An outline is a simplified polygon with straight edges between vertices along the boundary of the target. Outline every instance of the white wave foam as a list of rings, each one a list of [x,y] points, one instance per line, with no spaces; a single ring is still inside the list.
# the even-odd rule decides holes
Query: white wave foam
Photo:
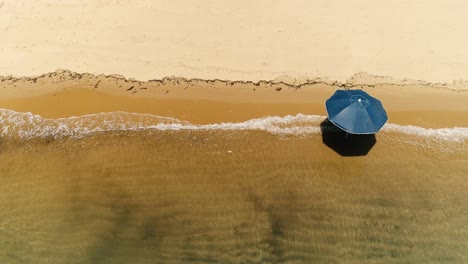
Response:
[[[183,129],[188,130],[258,130],[280,135],[302,135],[318,133],[320,132],[319,124],[325,117],[317,115],[307,115],[299,114],[294,116],[288,115],[283,117],[273,116],[269,116],[237,123],[225,123],[202,125],[183,125],[177,124],[174,126],[168,126],[164,124],[160,124],[150,127],[161,130],[179,130]]]
[[[43,138],[50,137],[56,138],[66,136],[78,138],[97,132],[120,131],[131,131],[149,129],[164,131],[191,130],[256,130],[263,131],[277,135],[304,135],[317,134],[321,132],[320,123],[327,117],[318,115],[308,115],[300,114],[281,117],[277,116],[269,116],[237,123],[222,123],[203,125],[193,124],[173,118],[157,116],[148,114],[141,114],[122,112],[101,113],[67,118],[49,119],[30,113],[21,113],[5,109],[0,109],[0,136],[7,138],[18,137],[22,139],[29,139],[37,137]],[[468,128],[463,127],[430,129],[414,126],[405,126],[394,124],[387,124],[383,127],[382,132],[395,132],[409,135],[427,137],[439,140],[461,142],[468,139]]]
[[[464,127],[444,128],[433,129],[431,128],[425,128],[409,125],[405,125],[391,124],[391,123],[385,125],[382,130],[386,132],[395,132],[402,133],[410,135],[428,137],[440,140],[461,142],[468,139],[468,128]]]
[[[148,129],[163,130],[259,130],[282,135],[301,135],[315,133],[319,133],[320,129],[317,124],[325,118],[322,116],[308,115],[284,116],[286,117],[271,116],[238,123],[225,123],[202,125],[198,125],[172,118],[152,115],[121,112],[115,112],[86,115],[76,117],[53,119],[49,119],[30,113],[20,113],[10,110],[4,109],[0,109],[0,135],[3,137],[19,137],[23,139],[30,139],[36,137],[44,138],[49,137],[58,138],[56,137],[67,136],[79,138],[88,135],[92,133],[114,131],[131,131]]]

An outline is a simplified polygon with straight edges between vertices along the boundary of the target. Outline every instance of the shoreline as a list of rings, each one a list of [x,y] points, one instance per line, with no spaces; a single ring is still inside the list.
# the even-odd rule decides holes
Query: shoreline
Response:
[[[197,124],[205,124],[225,122],[240,122],[250,119],[268,116],[280,116],[302,114],[326,115],[324,103],[336,89],[363,89],[382,101],[389,115],[389,122],[404,125],[413,125],[429,128],[457,127],[468,127],[468,121],[464,117],[468,116],[468,93],[464,90],[453,90],[426,83],[381,83],[369,81],[365,85],[359,84],[363,79],[356,78],[345,84],[334,81],[318,79],[299,84],[274,81],[232,81],[189,79],[172,77],[144,82],[115,75],[95,75],[87,73],[82,74],[65,70],[60,70],[36,77],[0,77],[0,108],[23,112],[30,112],[46,118],[58,118],[105,112],[123,111],[134,113],[145,113],[175,118]]]
[[[111,80],[137,84],[152,83],[166,84],[169,83],[195,83],[204,82],[213,84],[216,83],[224,83],[231,86],[236,85],[252,85],[258,87],[264,85],[275,85],[298,89],[312,85],[326,85],[339,87],[344,89],[356,87],[377,88],[384,86],[418,86],[452,91],[461,93],[468,92],[468,80],[456,79],[440,82],[432,82],[420,79],[402,78],[394,78],[390,76],[376,75],[365,72],[357,72],[342,81],[330,78],[324,75],[309,76],[303,75],[284,75],[278,74],[276,78],[254,80],[249,78],[239,79],[205,78],[201,78],[193,77],[189,78],[174,75],[144,80],[130,77],[119,74],[110,74],[102,73],[98,74],[87,72],[78,72],[66,69],[59,69],[37,75],[14,75],[10,74],[4,75],[0,75],[0,84],[10,82],[10,84],[21,83],[25,83],[50,82],[55,83],[58,81],[77,81],[92,82],[92,80],[97,80],[94,89],[104,80]]]

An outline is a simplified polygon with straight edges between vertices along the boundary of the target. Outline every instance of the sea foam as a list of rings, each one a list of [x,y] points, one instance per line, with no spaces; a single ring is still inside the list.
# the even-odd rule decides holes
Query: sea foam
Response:
[[[328,126],[320,126],[327,117],[319,115],[306,115],[302,114],[282,116],[268,116],[235,123],[231,122],[210,124],[195,124],[169,117],[165,117],[148,114],[142,114],[123,112],[113,112],[93,114],[66,118],[50,119],[29,113],[21,113],[6,109],[0,109],[0,136],[4,138],[16,138],[25,139],[54,137],[52,138],[67,137],[79,138],[98,132],[152,130],[168,131],[189,130],[256,130],[282,136],[303,136],[320,133],[324,129],[334,129]],[[464,127],[444,128],[431,129],[408,125],[401,125],[388,123],[383,127],[382,132],[397,133],[430,138],[436,140],[462,142],[468,139],[468,128]]]

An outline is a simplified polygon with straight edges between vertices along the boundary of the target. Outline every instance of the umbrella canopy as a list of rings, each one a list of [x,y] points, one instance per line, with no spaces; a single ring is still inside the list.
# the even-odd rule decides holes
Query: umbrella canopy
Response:
[[[380,101],[361,90],[337,90],[326,102],[326,107],[328,115],[328,118],[333,124],[347,132],[353,134],[373,134],[378,132],[388,119],[387,115]]]

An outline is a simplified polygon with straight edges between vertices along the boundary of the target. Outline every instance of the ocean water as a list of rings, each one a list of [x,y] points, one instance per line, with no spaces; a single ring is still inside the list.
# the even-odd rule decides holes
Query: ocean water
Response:
[[[4,109],[0,113],[0,263],[438,263],[442,262],[461,263],[468,261],[468,127],[434,129],[388,123],[375,137],[345,137],[321,115],[272,116],[235,123],[200,125],[168,117],[117,112],[58,119],[46,119],[30,113],[20,113]]]

